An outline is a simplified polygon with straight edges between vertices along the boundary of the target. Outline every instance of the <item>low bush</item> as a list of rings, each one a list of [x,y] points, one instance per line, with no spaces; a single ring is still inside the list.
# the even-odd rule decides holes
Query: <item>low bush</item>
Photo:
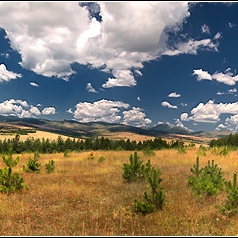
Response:
[[[129,158],[130,162],[129,164],[124,162],[123,167],[124,172],[123,175],[122,175],[125,180],[127,180],[127,182],[135,182],[135,181],[147,178],[150,173],[152,167],[150,163],[150,161],[149,159],[145,165],[144,166],[143,162],[138,155],[136,151],[134,152],[134,156],[131,154]]]
[[[45,169],[47,173],[50,173],[54,172],[55,168],[55,162],[56,161],[52,160],[50,161],[46,164],[45,165]]]
[[[237,175],[235,172],[233,176],[233,181],[225,181],[225,192],[226,190],[228,200],[227,201],[224,205],[218,206],[217,207],[222,213],[227,215],[230,216],[234,215],[238,213],[238,190],[237,179]]]
[[[98,160],[99,163],[100,161],[100,163],[104,161],[106,159],[102,156],[100,156]]]
[[[34,157],[33,159],[31,158],[28,159],[26,166],[24,164],[23,166],[23,170],[26,172],[40,172],[40,168],[41,164],[39,163],[38,162],[37,153],[34,153]]]
[[[211,164],[209,159],[208,164],[208,165],[200,169],[199,168],[199,157],[197,157],[197,161],[193,168],[189,169],[193,175],[188,177],[188,183],[191,187],[193,194],[198,198],[204,195],[208,195],[208,196],[217,194],[222,190],[224,186],[225,180],[223,177],[223,173],[224,174],[217,164],[214,164],[214,160],[212,160],[212,164]]]
[[[162,210],[165,200],[165,195],[163,192],[162,188],[159,187],[162,180],[160,177],[161,173],[161,171],[160,169],[156,169],[153,167],[152,166],[151,172],[148,177],[147,180],[147,181],[149,184],[151,189],[150,193],[144,192],[143,197],[146,201],[147,202],[139,202],[136,198],[134,201],[134,208],[136,213],[141,213],[144,215],[154,212],[157,208],[157,210]]]
[[[144,155],[153,156],[155,155],[155,153],[150,147],[146,147],[143,151],[143,153]]]

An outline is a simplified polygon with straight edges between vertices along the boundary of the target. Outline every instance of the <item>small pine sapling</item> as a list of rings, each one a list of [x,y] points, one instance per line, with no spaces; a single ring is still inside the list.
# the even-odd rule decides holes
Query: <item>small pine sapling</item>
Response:
[[[88,159],[94,159],[94,155],[92,151],[88,156]]]
[[[209,159],[208,164],[208,165],[200,169],[199,168],[199,159],[197,156],[197,161],[193,168],[190,169],[190,171],[193,175],[188,177],[188,184],[190,185],[195,197],[199,197],[205,194],[209,196],[218,194],[223,188],[224,186],[225,179],[223,178],[223,174],[224,174],[217,164],[214,164],[214,160],[212,160],[212,164],[211,164]]]
[[[35,151],[34,154],[35,158],[39,158],[40,157],[40,153],[37,151]]]
[[[56,161],[52,160],[50,161],[46,164],[45,165],[45,169],[47,173],[50,173],[54,172],[55,168],[55,162]]]
[[[123,168],[124,172],[123,175],[122,175],[125,180],[127,180],[127,182],[133,182],[144,177],[143,173],[143,169],[142,164],[143,162],[138,155],[136,151],[134,152],[134,156],[131,154],[129,158],[130,162],[130,164],[125,163],[123,164]]]
[[[149,176],[151,172],[153,167],[152,166],[150,162],[150,160],[148,160],[146,164],[144,165],[146,166],[142,165],[142,171],[144,176],[147,177]]]
[[[144,155],[153,156],[155,155],[155,153],[149,146],[147,147],[143,150],[143,153]]]
[[[154,210],[154,205],[146,202],[140,202],[136,199],[134,199],[134,209],[135,213],[138,213],[136,214],[140,213],[144,215],[152,213]]]
[[[66,159],[66,157],[70,157],[70,151],[71,150],[67,149],[64,151],[64,155],[63,155]]]
[[[161,170],[159,169],[156,170],[153,166],[151,174],[148,178],[148,182],[151,188],[151,195],[148,195],[145,191],[144,196],[144,198],[150,203],[154,204],[156,208],[157,209],[162,210],[163,204],[164,204],[164,200],[165,196],[162,190],[162,188],[159,188],[161,181],[162,183],[162,178],[160,177],[161,173]]]
[[[100,158],[98,160],[99,163],[103,162],[105,159],[103,156],[100,156]]]
[[[34,153],[34,157],[33,159],[29,158],[27,162],[27,168],[24,164],[23,166],[23,170],[26,172],[40,172],[40,168],[41,164],[39,163],[38,162],[37,153]]]
[[[3,168],[5,169],[0,169],[0,192],[5,193],[7,193],[23,189],[24,187],[23,180],[18,173],[12,173],[12,167],[14,167],[18,164],[20,157],[19,159],[19,155],[15,160],[12,158],[12,154],[10,150],[8,157],[7,159],[5,156],[2,157],[3,161],[7,167]]]
[[[134,209],[136,213],[141,213],[144,215],[153,212],[157,209],[158,210],[162,210],[163,206],[165,202],[165,194],[164,194],[162,189],[160,186],[160,184],[162,180],[160,177],[161,173],[161,170],[159,169],[156,170],[153,166],[150,174],[147,179],[147,181],[149,184],[151,189],[151,193],[149,194],[146,192],[144,192],[143,198],[147,201],[145,202],[141,202],[137,201],[137,199],[134,200]]]
[[[185,154],[187,152],[185,147],[183,146],[179,146],[178,148],[178,152],[181,154]]]
[[[237,177],[237,173],[234,173],[233,176],[233,181],[225,181],[225,188],[227,195],[228,201],[223,205],[219,207],[217,207],[222,213],[230,216],[234,215],[238,213],[238,192]]]
[[[214,164],[214,160],[212,160],[212,164],[210,166],[210,161],[208,161],[208,165],[204,167],[204,171],[203,169],[204,174],[208,176],[211,182],[212,182],[213,188],[212,187],[210,191],[209,187],[206,191],[207,195],[211,195],[216,194],[223,189],[225,182],[225,178],[223,178],[223,175],[224,173],[221,168],[219,168],[217,164]]]
[[[196,162],[197,163],[193,165],[193,168],[190,168],[190,172],[196,176],[198,176],[202,173],[203,169],[204,168],[199,169],[199,157],[197,157]]]
[[[205,146],[201,145],[200,145],[198,150],[197,153],[198,156],[206,156],[206,152],[207,150]]]
[[[224,147],[219,151],[219,155],[221,156],[225,156],[229,154],[229,148],[226,146]]]

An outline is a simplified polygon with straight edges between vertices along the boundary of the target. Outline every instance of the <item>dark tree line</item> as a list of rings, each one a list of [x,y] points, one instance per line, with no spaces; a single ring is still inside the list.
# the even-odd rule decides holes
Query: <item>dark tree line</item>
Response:
[[[235,134],[230,133],[228,136],[223,137],[216,139],[211,140],[209,144],[210,147],[217,147],[215,146],[219,147],[223,146],[238,147],[238,135],[237,133]]]
[[[68,137],[65,141],[60,135],[56,140],[42,139],[30,137],[25,140],[20,140],[19,133],[12,139],[8,139],[0,140],[0,153],[8,153],[9,149],[11,149],[13,153],[31,152],[48,153],[64,152],[68,150],[71,151],[78,151],[101,150],[121,150],[132,151],[136,150],[141,151],[146,149],[157,150],[164,149],[175,148],[183,146],[183,142],[177,140],[169,143],[159,137],[152,140],[139,141],[139,142],[127,140],[110,140],[107,138],[101,137],[81,139],[69,138]]]

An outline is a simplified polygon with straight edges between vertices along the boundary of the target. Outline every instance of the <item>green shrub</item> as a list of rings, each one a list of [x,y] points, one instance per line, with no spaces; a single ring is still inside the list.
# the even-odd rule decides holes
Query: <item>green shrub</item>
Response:
[[[129,182],[133,182],[144,177],[142,164],[143,162],[138,155],[136,151],[134,152],[134,156],[131,154],[129,158],[130,162],[130,164],[124,163],[123,166],[124,173],[123,174],[123,178]]]
[[[102,162],[106,159],[102,156],[100,156],[100,159],[99,157],[98,162]]]
[[[195,143],[193,142],[192,142],[187,146],[190,147],[195,147]]]
[[[136,198],[134,201],[134,209],[135,213],[140,213],[144,215],[154,212],[155,208],[156,207],[152,204],[145,202],[139,202]]]
[[[150,161],[149,159],[145,165],[141,165],[141,170],[143,174],[144,177],[148,177],[150,174],[153,168],[150,162]]]
[[[190,168],[190,171],[193,175],[193,176],[188,178],[194,179],[193,178],[194,175],[195,177],[196,177],[200,176],[201,172],[202,174],[203,168],[199,169],[199,157],[197,157],[196,160],[196,164],[193,165],[193,168]]]
[[[134,200],[134,209],[136,213],[141,213],[144,215],[153,212],[157,209],[158,210],[162,210],[165,200],[165,195],[163,192],[162,188],[159,187],[162,180],[160,177],[161,173],[161,170],[159,169],[156,170],[154,167],[152,167],[151,172],[148,177],[147,180],[147,181],[149,184],[151,189],[150,193],[144,192],[143,197],[146,201],[147,202],[141,202],[137,201],[137,199]]]
[[[11,151],[7,159],[5,156],[2,157],[3,161],[7,167],[3,168],[5,169],[0,169],[0,192],[3,193],[7,193],[12,192],[23,189],[24,187],[23,180],[18,173],[12,173],[12,167],[16,166],[18,164],[19,160],[19,156],[14,160],[13,160]]]
[[[183,146],[179,146],[178,149],[178,153],[183,154],[187,152],[185,147]]]
[[[227,146],[223,146],[221,147],[214,147],[211,149],[212,153],[216,155],[225,156],[229,154],[230,148]]]
[[[224,156],[228,155],[229,153],[229,148],[228,147],[224,147],[220,149],[222,150],[219,151],[219,155]]]
[[[155,153],[150,147],[146,147],[143,151],[143,153],[144,155],[153,156],[155,155]]]
[[[117,152],[122,151],[123,151],[123,147],[121,145],[117,147],[116,150]]]
[[[40,168],[41,164],[39,163],[38,162],[37,153],[34,153],[34,157],[33,159],[29,158],[27,162],[27,166],[23,165],[23,170],[26,172],[40,172]]]
[[[94,155],[92,151],[88,156],[87,158],[90,159],[94,159]]]
[[[37,151],[35,151],[34,154],[35,158],[39,158],[40,157],[40,153]]]
[[[149,159],[145,165],[144,166],[143,162],[138,155],[136,151],[134,152],[134,156],[131,154],[129,158],[130,162],[130,164],[125,163],[123,164],[123,168],[124,172],[122,176],[128,182],[134,182],[138,180],[144,179],[148,177],[150,175],[152,167],[150,163],[150,161]]]
[[[66,157],[70,157],[70,150],[68,149],[64,151],[64,155],[62,156]]]
[[[207,150],[205,146],[201,145],[200,144],[197,154],[199,156],[206,156],[206,152]]]
[[[55,164],[54,160],[49,161],[46,165],[45,163],[45,169],[47,173],[51,173],[54,172],[55,168]]]
[[[191,187],[193,194],[198,198],[204,195],[208,195],[208,196],[217,194],[222,190],[224,186],[225,180],[223,177],[223,173],[224,174],[217,164],[214,164],[214,160],[212,160],[212,164],[211,164],[209,159],[208,164],[208,165],[200,169],[199,168],[199,157],[197,157],[197,161],[193,168],[189,169],[193,174],[194,175],[188,177],[188,183]]]
[[[226,190],[228,200],[227,201],[224,205],[218,206],[217,207],[222,213],[230,216],[234,215],[238,213],[238,190],[237,179],[237,175],[235,172],[233,176],[233,181],[225,181],[225,192]]]

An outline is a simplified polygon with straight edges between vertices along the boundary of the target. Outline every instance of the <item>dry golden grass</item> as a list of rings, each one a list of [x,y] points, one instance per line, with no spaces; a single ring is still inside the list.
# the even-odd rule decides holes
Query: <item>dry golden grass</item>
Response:
[[[166,204],[163,210],[145,216],[133,214],[133,202],[135,198],[143,202],[143,193],[147,188],[145,181],[128,184],[122,179],[123,169],[123,163],[129,163],[129,156],[134,152],[119,151],[101,151],[93,152],[95,159],[87,159],[90,152],[72,153],[70,157],[64,157],[62,153],[40,155],[39,160],[41,164],[41,173],[24,173],[22,167],[30,157],[33,158],[33,154],[26,154],[20,155],[20,161],[16,168],[13,168],[13,172],[19,172],[28,188],[10,195],[0,194],[0,235],[5,236],[85,236],[175,236],[206,236],[210,235],[217,236],[232,236],[238,234],[238,216],[230,218],[224,216],[213,206],[223,204],[226,200],[226,194],[222,193],[215,197],[203,199],[198,201],[191,195],[187,180],[191,168],[196,161],[197,153],[197,148],[191,148],[184,155],[175,150],[166,150],[156,151],[156,156],[146,156],[141,152],[137,153],[144,162],[150,159],[152,165],[162,170],[162,185],[166,198]],[[234,172],[238,171],[237,156],[238,152],[234,151],[227,156],[217,156],[208,151],[207,156],[200,156],[201,167],[207,165],[207,161],[213,159],[225,173],[225,178],[231,180]],[[47,174],[44,169],[44,165],[53,159],[57,168],[53,174]],[[96,160],[102,155],[106,160],[100,163]],[[0,160],[0,169],[5,165]]]
[[[130,141],[136,141],[136,142],[149,140],[153,140],[157,137],[153,136],[147,136],[129,132],[122,132],[118,133],[108,133],[104,135],[101,135],[111,140],[125,140],[130,139]],[[211,140],[211,138],[206,137],[202,137],[190,135],[174,134],[175,135],[170,134],[170,135],[164,137],[164,136],[161,138],[167,141],[169,144],[173,139],[173,141],[178,140],[184,141],[186,143],[184,144],[189,144],[192,142],[196,141],[198,142],[194,144],[200,143],[198,144],[204,143],[206,144],[210,142]]]
[[[44,139],[42,138],[52,140],[57,140],[58,136],[61,136],[62,139],[65,140],[68,138],[72,138],[71,137],[62,135],[55,133],[48,132],[44,131],[36,130],[36,133],[29,133],[26,135],[20,135],[20,140],[24,141],[29,138],[33,138],[35,139],[39,138],[40,140]],[[8,134],[0,134],[0,140],[2,140],[6,139],[6,140],[15,138],[16,134],[17,133],[10,133]]]
[[[118,133],[108,133],[104,135],[101,135],[111,140],[125,140],[130,139],[130,141],[134,141],[138,142],[141,141],[141,142],[145,140],[153,140],[156,138],[153,136],[147,136],[134,133],[128,132],[122,132]]]

